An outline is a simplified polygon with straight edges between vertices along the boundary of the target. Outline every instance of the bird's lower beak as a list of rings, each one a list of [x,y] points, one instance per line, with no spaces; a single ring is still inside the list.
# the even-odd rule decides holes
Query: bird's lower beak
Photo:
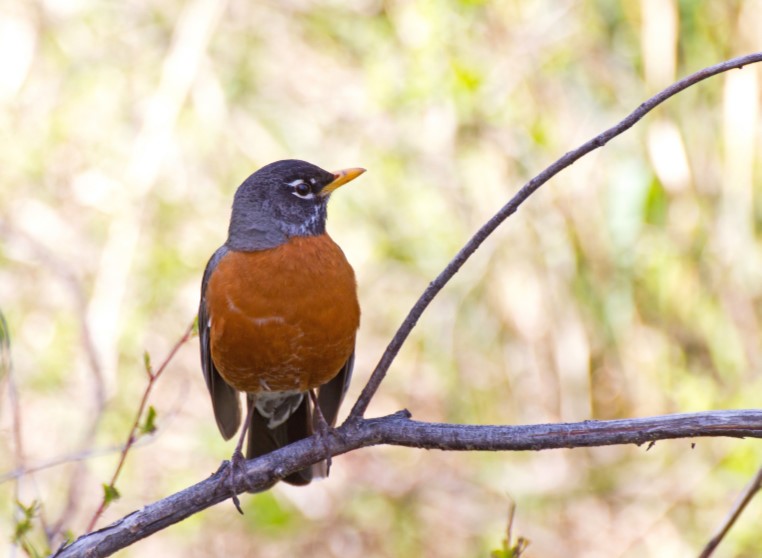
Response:
[[[320,196],[327,196],[337,189],[358,177],[366,171],[364,168],[350,168],[334,172],[334,180],[325,186],[323,188],[320,192]]]

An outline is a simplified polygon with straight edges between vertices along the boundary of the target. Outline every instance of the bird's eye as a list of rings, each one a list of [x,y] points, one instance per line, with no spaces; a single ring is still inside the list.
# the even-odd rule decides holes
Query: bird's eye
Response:
[[[305,197],[311,193],[311,189],[310,185],[304,182],[301,182],[294,187],[294,190],[297,195],[301,197]]]

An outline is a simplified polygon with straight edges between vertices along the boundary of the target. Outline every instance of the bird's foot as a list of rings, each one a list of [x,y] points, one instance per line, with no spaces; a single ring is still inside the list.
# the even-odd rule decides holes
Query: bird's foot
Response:
[[[232,455],[230,460],[227,460],[222,463],[218,472],[221,473],[220,483],[228,488],[231,494],[232,501],[238,512],[242,515],[244,514],[237,494],[236,487],[238,483],[238,479],[242,477],[246,480],[246,475],[245,464],[246,460],[239,448],[237,448]]]
[[[319,443],[322,445],[325,453],[325,459],[326,467],[325,476],[328,477],[332,463],[332,458],[330,450],[327,443],[328,436],[332,428],[326,420],[318,403],[318,398],[313,389],[308,392],[313,403],[314,411],[313,417],[315,432],[317,435]]]

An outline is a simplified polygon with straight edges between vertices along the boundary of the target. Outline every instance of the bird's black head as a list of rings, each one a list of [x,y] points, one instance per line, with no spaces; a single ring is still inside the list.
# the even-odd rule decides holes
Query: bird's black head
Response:
[[[246,179],[239,187],[234,198],[227,245],[234,250],[248,251],[261,250],[278,246],[292,237],[318,235],[325,232],[326,210],[328,200],[332,192],[363,173],[365,169],[353,168],[332,173],[306,162],[298,160],[281,160],[262,167]]]

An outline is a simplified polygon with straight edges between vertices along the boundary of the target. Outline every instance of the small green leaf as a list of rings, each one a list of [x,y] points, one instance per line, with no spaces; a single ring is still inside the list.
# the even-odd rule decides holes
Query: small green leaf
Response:
[[[0,381],[7,374],[10,372],[11,368],[10,337],[9,329],[2,311],[0,311]]]
[[[502,549],[494,550],[490,553],[490,558],[521,558],[521,557],[529,545],[529,540],[520,535],[514,544],[513,539],[513,525],[516,509],[515,503],[511,502],[508,511],[508,519],[506,531],[506,537],[502,541]]]
[[[116,500],[120,498],[120,494],[118,490],[117,490],[115,486],[103,484],[104,496],[104,503],[107,505]]]
[[[191,331],[191,336],[196,336],[199,334],[199,330],[198,317],[197,315],[194,319],[193,325]]]
[[[25,506],[22,502],[17,500],[16,503],[17,508],[19,509],[26,518],[33,518],[38,512],[40,507],[39,503],[34,499],[29,506]]]
[[[150,355],[148,351],[144,351],[143,359],[144,361],[144,366],[145,370],[149,377],[153,377],[153,372],[152,368]]]
[[[18,521],[15,525],[13,538],[13,542],[16,543],[20,542],[29,531],[31,531],[32,526],[30,518],[25,518]]]
[[[140,432],[143,434],[150,434],[156,431],[156,420],[157,414],[155,409],[153,406],[149,406],[144,422],[140,425]]]
[[[31,532],[32,526],[32,520],[37,514],[40,508],[39,503],[35,500],[28,506],[17,500],[16,503],[17,509],[21,512],[22,516],[16,523],[14,527],[13,541],[16,543],[20,543],[27,533]]]

